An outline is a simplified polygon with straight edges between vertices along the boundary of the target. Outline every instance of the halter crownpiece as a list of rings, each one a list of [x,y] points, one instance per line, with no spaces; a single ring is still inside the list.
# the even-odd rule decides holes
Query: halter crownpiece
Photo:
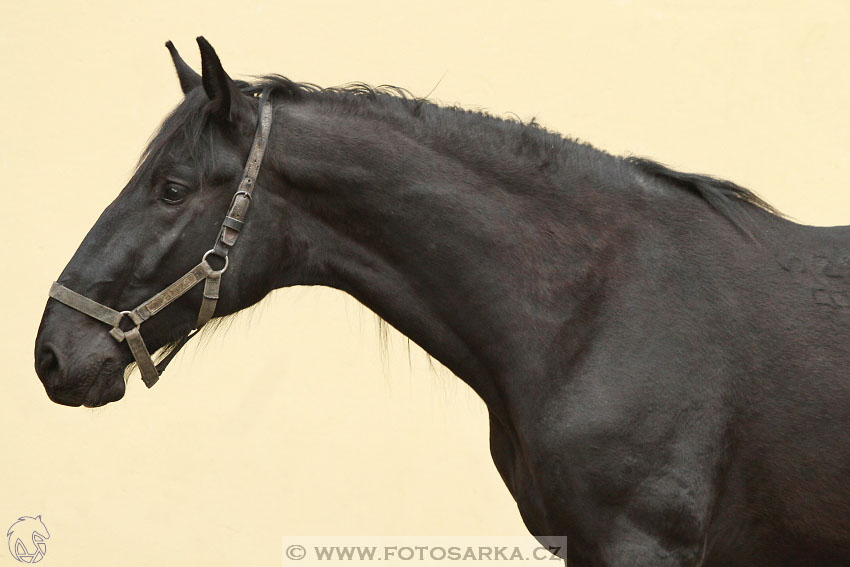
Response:
[[[244,225],[246,216],[267,145],[272,122],[272,104],[268,97],[270,89],[266,87],[260,95],[258,122],[249,155],[240,181],[213,247],[204,254],[200,262],[183,276],[155,295],[130,311],[118,311],[84,296],[56,282],[52,284],[49,293],[50,297],[86,315],[112,326],[109,333],[118,343],[126,341],[139,368],[144,382],[149,389],[155,384],[168,364],[182,347],[213,317],[218,300],[221,277],[229,265],[228,252],[235,244]],[[203,297],[194,331],[180,339],[174,348],[162,360],[159,364],[155,364],[140,333],[141,324],[195,287],[200,281],[204,281]],[[225,264],[218,270],[213,269],[206,259],[211,255],[219,257]],[[134,326],[125,332],[120,326],[126,317]]]

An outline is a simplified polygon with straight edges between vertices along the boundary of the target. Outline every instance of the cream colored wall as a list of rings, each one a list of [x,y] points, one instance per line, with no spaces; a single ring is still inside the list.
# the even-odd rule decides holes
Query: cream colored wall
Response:
[[[48,288],[99,214],[125,182],[149,134],[181,96],[163,41],[172,38],[190,63],[199,65],[194,36],[206,35],[233,76],[274,72],[325,85],[357,81],[398,84],[424,95],[439,82],[432,98],[499,113],[513,112],[616,153],[648,155],[680,168],[714,173],[750,187],[799,220],[816,224],[850,224],[850,10],[844,1],[790,2],[497,2],[143,2],[136,8],[100,0],[87,2],[5,2],[0,20],[0,113],[0,186],[3,192],[0,360],[5,368],[0,403],[0,530],[20,515],[42,514],[52,534],[44,565],[276,565],[284,534],[512,534],[524,531],[515,507],[488,457],[485,408],[448,371],[432,372],[420,351],[413,349],[410,368],[404,339],[393,334],[388,358],[382,362],[372,314],[340,293],[318,289],[281,291],[200,348],[188,348],[151,392],[134,376],[122,401],[97,410],[63,408],[49,402],[33,370],[33,342]],[[0,549],[0,564],[13,563]]]

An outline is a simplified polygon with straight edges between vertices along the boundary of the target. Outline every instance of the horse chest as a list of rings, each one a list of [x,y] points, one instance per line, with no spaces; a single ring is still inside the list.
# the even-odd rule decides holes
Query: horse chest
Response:
[[[497,420],[491,417],[490,440],[491,455],[497,469],[516,502],[524,522],[532,534],[539,534],[550,533],[555,529],[548,521],[543,495],[540,489],[535,483],[529,465],[516,441],[508,433]]]

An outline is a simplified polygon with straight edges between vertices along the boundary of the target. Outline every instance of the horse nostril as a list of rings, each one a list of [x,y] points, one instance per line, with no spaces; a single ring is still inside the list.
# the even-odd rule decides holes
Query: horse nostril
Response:
[[[43,381],[51,376],[60,373],[61,367],[59,356],[51,345],[44,345],[39,350],[38,357],[36,363],[38,374]]]

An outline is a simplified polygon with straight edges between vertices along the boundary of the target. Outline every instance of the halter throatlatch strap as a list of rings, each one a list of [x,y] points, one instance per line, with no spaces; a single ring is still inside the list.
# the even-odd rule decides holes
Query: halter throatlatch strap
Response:
[[[152,387],[168,364],[185,344],[213,317],[218,302],[221,277],[229,265],[228,253],[235,244],[243,227],[267,145],[272,121],[272,105],[268,96],[270,90],[264,89],[260,96],[259,113],[255,135],[242,177],[216,239],[214,247],[205,253],[200,263],[169,286],[130,311],[118,311],[86,297],[56,282],[50,288],[49,296],[72,308],[112,327],[108,333],[119,343],[126,341],[148,388]],[[200,281],[205,281],[200,309],[194,331],[179,340],[171,351],[156,365],[140,333],[141,324],[195,287]],[[212,254],[224,262],[222,269],[214,270],[206,260]],[[126,316],[134,326],[126,331],[120,327]]]

